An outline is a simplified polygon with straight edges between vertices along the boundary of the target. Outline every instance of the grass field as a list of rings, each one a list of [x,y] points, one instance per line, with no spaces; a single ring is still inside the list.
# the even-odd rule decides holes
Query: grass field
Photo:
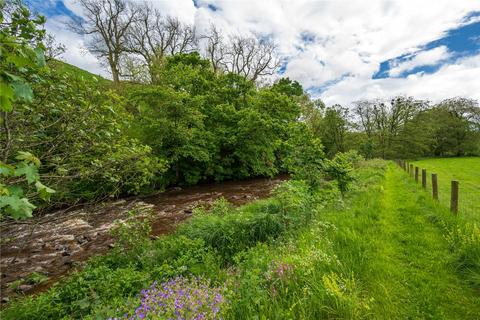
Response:
[[[448,208],[437,204],[407,175],[395,163],[373,160],[362,165],[355,173],[356,179],[352,190],[342,197],[328,188],[312,193],[300,182],[286,182],[271,199],[254,202],[235,210],[219,202],[210,213],[201,211],[174,234],[155,241],[141,242],[128,251],[116,251],[90,262],[86,269],[35,298],[20,299],[3,312],[2,319],[101,319],[128,314],[134,319],[145,318],[132,313],[144,310],[137,294],[154,282],[174,279],[183,286],[179,291],[183,297],[184,289],[204,290],[206,294],[219,291],[226,299],[219,299],[222,319],[478,319],[480,312],[480,230],[476,227],[471,228],[449,213]],[[186,281],[178,276],[189,277],[196,276],[211,279],[210,287]],[[144,317],[150,319],[162,319],[167,317]]]
[[[469,221],[480,221],[480,157],[467,157],[463,158],[440,158],[423,160],[411,162],[420,169],[425,168],[427,171],[427,188],[431,192],[431,182],[430,173],[437,173],[438,177],[439,193],[439,200],[444,206],[449,206],[450,196],[451,180],[459,180],[459,213]]]

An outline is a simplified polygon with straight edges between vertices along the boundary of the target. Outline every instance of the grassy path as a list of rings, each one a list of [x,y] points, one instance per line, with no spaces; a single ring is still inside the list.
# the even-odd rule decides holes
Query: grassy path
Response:
[[[391,164],[387,169],[385,181],[379,192],[362,195],[360,201],[356,201],[347,211],[356,212],[354,219],[345,222],[345,217],[338,221],[346,230],[341,238],[353,230],[360,236],[353,237],[350,243],[340,242],[338,249],[342,260],[346,261],[365,286],[364,291],[366,295],[373,298],[370,318],[381,319],[480,319],[480,294],[473,291],[458,275],[452,267],[452,256],[440,227],[432,222],[434,217],[444,213],[441,208],[432,203],[426,194],[403,172]],[[360,249],[354,257],[351,252],[353,244]]]
[[[426,218],[437,209],[429,203],[422,192],[398,169],[390,167],[387,172],[382,217],[385,226],[384,231],[381,235],[388,244],[387,250],[384,254],[391,267],[391,277],[388,282],[382,284],[388,294],[388,287],[393,288],[399,287],[399,294],[393,293],[393,297],[398,296],[398,303],[400,314],[410,318],[452,319],[456,318],[460,319],[480,317],[480,301],[469,288],[465,286],[449,266],[450,253],[441,230]]]
[[[190,270],[209,279],[217,279],[228,286],[229,309],[224,319],[443,319],[480,320],[480,241],[480,233],[457,233],[468,237],[446,238],[446,225],[451,232],[465,226],[451,215],[446,207],[436,203],[404,172],[392,163],[373,159],[358,168],[354,188],[342,199],[324,200],[328,193],[311,194],[305,185],[296,182],[286,185],[281,195],[234,210],[217,208],[221,214],[197,215],[195,223],[184,225],[180,232],[153,242],[142,242],[142,250],[124,251],[100,259],[80,273],[35,299],[28,297],[0,314],[1,319],[105,319],[112,315],[120,315],[138,306],[132,297],[155,280],[172,278],[178,274],[176,270]],[[294,221],[301,221],[302,227],[289,233],[283,232],[274,216],[286,213]],[[285,235],[274,240],[260,242],[258,236],[267,233]],[[234,262],[228,269],[224,268],[226,259],[233,257]],[[305,220],[312,210],[316,215],[314,220]],[[214,244],[215,252],[209,251]]]

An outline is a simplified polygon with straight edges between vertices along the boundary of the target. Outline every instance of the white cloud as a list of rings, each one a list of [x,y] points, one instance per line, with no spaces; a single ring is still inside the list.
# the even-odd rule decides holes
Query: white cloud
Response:
[[[321,95],[326,101],[350,102],[349,98],[379,94],[392,95],[399,87],[406,92],[423,92],[421,88],[413,87],[428,80],[432,84],[437,76],[445,77],[440,73],[444,68],[431,75],[418,75],[405,79],[382,79],[375,81],[370,78],[378,71],[381,62],[393,59],[401,55],[418,53],[426,43],[443,37],[448,30],[469,23],[475,22],[477,18],[473,17],[468,21],[463,18],[472,11],[480,11],[480,2],[468,0],[439,0],[433,1],[401,0],[390,1],[376,0],[347,0],[329,1],[307,0],[198,0],[199,8],[194,8],[192,0],[148,0],[156,7],[168,14],[179,16],[184,21],[194,23],[199,30],[204,30],[212,22],[218,25],[226,34],[233,33],[270,35],[278,45],[281,55],[290,58],[284,75],[299,81],[306,87],[320,87],[335,80],[342,79],[346,74],[351,75],[332,86]],[[403,70],[411,70],[418,65],[443,61],[448,55],[446,48],[442,47],[424,52],[420,52],[412,59],[395,66],[392,75],[399,74]],[[448,82],[442,88],[448,92],[462,91],[467,96],[477,95],[476,90],[466,91],[470,87],[457,82]],[[78,43],[72,46],[71,59],[73,64],[80,62],[93,65],[89,57],[86,62],[73,52],[81,47]],[[315,36],[313,43],[304,44],[300,36],[303,31]],[[65,0],[68,8],[81,15],[81,11],[74,0]],[[469,68],[463,68],[454,74],[470,74]],[[215,6],[216,11],[209,9],[208,5]],[[79,39],[69,34],[69,40]],[[364,88],[356,94],[358,87]],[[60,29],[60,33],[66,33]]]
[[[321,98],[329,105],[335,103],[340,103],[348,106],[352,101],[364,99],[383,98],[388,98],[397,95],[409,95],[417,98],[429,100],[435,102],[449,97],[462,96],[480,100],[480,76],[480,55],[470,57],[461,59],[452,64],[441,67],[436,73],[430,74],[419,73],[411,75],[406,78],[393,78],[373,79],[357,77],[350,77],[336,84],[321,94]]]
[[[406,71],[410,71],[417,67],[423,66],[434,65],[439,63],[447,59],[451,56],[446,46],[440,46],[430,50],[422,51],[414,56],[408,60],[400,62],[395,61],[391,64],[391,68],[389,72],[389,76],[397,76]]]
[[[222,26],[229,32],[250,32],[264,34],[271,34],[279,45],[280,52],[289,59],[284,75],[299,81],[305,87],[321,87],[331,82],[341,80],[320,96],[330,102],[351,102],[353,85],[362,88],[355,97],[391,96],[395,90],[422,94],[431,90],[409,87],[433,82],[437,75],[416,75],[423,80],[412,81],[412,77],[408,79],[389,79],[374,81],[370,78],[379,70],[380,63],[405,54],[415,54],[428,42],[441,38],[451,29],[467,23],[463,18],[470,12],[480,9],[480,3],[466,0],[453,1],[443,0],[435,1],[435,5],[428,1],[260,1],[236,1],[207,0],[199,2],[202,7],[197,11],[196,20],[197,25],[208,19]],[[440,47],[435,49],[419,53],[410,60],[395,66],[392,75],[411,70],[417,66],[434,64],[448,58],[449,54],[446,47]],[[467,85],[463,90],[459,90],[462,85],[456,82],[446,82],[444,86],[445,94],[462,91],[466,96],[476,95],[474,88]],[[300,35],[303,31],[316,36],[314,42],[304,45]],[[219,9],[213,12],[205,7],[210,3]],[[393,84],[401,82],[400,89]],[[457,75],[469,71],[462,69]],[[432,98],[439,95],[432,91]]]
[[[194,19],[196,10],[192,0],[146,0],[146,2],[150,3],[153,7],[157,8],[162,14],[167,15],[178,17],[182,21],[188,23],[194,23]],[[138,3],[142,3],[142,0],[135,0],[134,2]]]

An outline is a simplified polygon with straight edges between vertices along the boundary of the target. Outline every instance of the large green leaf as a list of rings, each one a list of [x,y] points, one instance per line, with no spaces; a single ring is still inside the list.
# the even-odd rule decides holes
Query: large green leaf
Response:
[[[21,198],[16,195],[12,195],[8,196],[0,196],[0,209],[4,209],[5,212],[9,214],[12,218],[17,219],[23,219],[32,217],[32,212],[36,207],[32,204],[25,198]]]
[[[24,175],[26,178],[28,183],[30,184],[38,180],[39,180],[39,176],[38,169],[35,165],[22,163],[19,166],[15,171],[15,176],[20,176]]]
[[[35,48],[34,50],[36,57],[36,62],[38,67],[44,67],[46,64],[44,53],[44,51],[40,48]]]
[[[11,166],[3,163],[4,162],[0,162],[0,176],[3,176],[8,177],[12,175],[13,175],[14,171],[14,167]]]
[[[11,185],[6,188],[8,190],[8,194],[11,195],[17,195],[18,197],[22,197],[24,196],[24,192],[23,188],[17,185]]]
[[[27,67],[32,65],[32,62],[28,57],[20,55],[11,55],[7,57],[7,62],[12,63],[18,68]]]
[[[33,99],[33,92],[29,84],[28,84],[24,82],[17,81],[12,84],[14,91],[16,100],[22,100],[26,102],[31,102]]]
[[[0,110],[6,111],[8,112],[12,110],[12,106],[11,102],[13,99],[14,95],[14,91],[10,85],[4,82],[0,82]]]
[[[24,81],[24,78],[21,77],[7,72],[4,72],[4,73],[7,77],[11,79],[11,81]]]
[[[38,167],[41,163],[39,159],[35,156],[29,152],[20,151],[19,150],[18,155],[16,158],[17,160],[21,160],[28,163],[32,163]]]
[[[39,181],[38,180],[35,184],[35,186],[38,192],[41,199],[46,201],[50,200],[51,194],[55,193],[55,190],[52,189],[44,185]]]

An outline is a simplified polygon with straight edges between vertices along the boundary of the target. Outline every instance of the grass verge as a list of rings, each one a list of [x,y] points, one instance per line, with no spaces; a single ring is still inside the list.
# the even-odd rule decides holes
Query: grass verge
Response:
[[[18,300],[2,313],[2,319],[62,319],[79,318],[92,319],[112,317],[162,319],[172,316],[183,318],[270,319],[399,319],[410,318],[433,319],[475,319],[480,313],[479,275],[480,265],[480,233],[452,217],[444,207],[436,204],[406,175],[392,164],[377,160],[364,163],[356,172],[356,181],[352,190],[343,196],[330,184],[319,190],[313,190],[300,181],[288,181],[277,189],[272,198],[252,203],[236,209],[221,200],[209,211],[197,209],[194,218],[180,227],[176,233],[151,242],[127,228],[123,231],[129,246],[118,247],[108,255],[92,259],[84,270],[75,274],[42,295]],[[155,300],[148,295],[155,291]],[[192,301],[191,296],[203,298]]]

